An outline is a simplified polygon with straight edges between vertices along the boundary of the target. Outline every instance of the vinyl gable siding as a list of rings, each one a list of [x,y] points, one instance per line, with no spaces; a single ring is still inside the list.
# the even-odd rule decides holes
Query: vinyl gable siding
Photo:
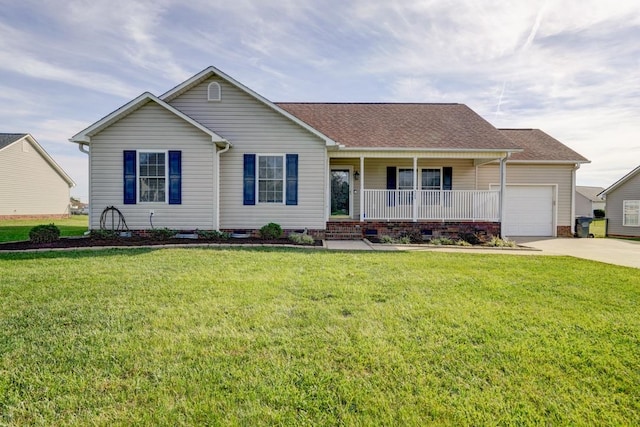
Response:
[[[506,179],[507,185],[513,184],[532,185],[557,185],[557,198],[556,202],[557,220],[557,226],[571,226],[573,222],[571,210],[572,190],[572,180],[573,166],[564,164],[563,165],[525,164],[511,164],[507,163],[506,174]],[[489,189],[491,185],[499,184],[499,169],[498,165],[484,165],[478,168],[478,189]]]
[[[70,191],[69,185],[51,165],[36,149],[29,141],[24,139],[4,148],[0,153],[0,212],[0,216],[27,215],[69,215]]]
[[[608,224],[607,231],[608,235],[616,236],[627,236],[640,237],[640,227],[628,226],[623,226],[623,206],[624,200],[640,200],[640,173],[639,173],[606,195],[606,216],[608,219]]]
[[[229,151],[220,156],[220,228],[225,229],[257,229],[270,222],[276,222],[284,228],[298,228],[325,229],[325,189],[327,178],[327,166],[325,142],[302,127],[226,81],[212,77],[200,83],[171,101],[171,105],[228,140],[233,145]],[[296,206],[277,203],[258,203],[246,206],[243,202],[243,162],[245,154],[276,155],[298,154],[298,198]],[[207,87],[214,81],[220,84],[221,101],[207,101]]]
[[[210,136],[153,102],[149,102],[122,119],[92,137],[90,150],[91,174],[90,197],[91,229],[99,229],[101,212],[108,206],[115,206],[122,212],[130,229],[151,229],[150,210],[154,211],[153,226],[185,230],[200,229],[215,229],[215,204],[214,160],[215,146]],[[124,204],[123,167],[123,154],[124,150],[156,150],[160,151],[179,150],[182,154],[182,197],[181,204],[170,204],[161,202],[145,203],[139,201],[137,195],[135,204]]]

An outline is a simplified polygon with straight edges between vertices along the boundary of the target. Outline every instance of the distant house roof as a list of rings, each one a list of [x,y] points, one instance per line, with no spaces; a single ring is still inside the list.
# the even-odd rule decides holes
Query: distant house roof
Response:
[[[536,162],[535,161],[577,163],[589,163],[590,161],[562,143],[539,129],[499,129],[503,134],[509,138],[519,147],[524,151],[512,155],[509,161]]]
[[[0,150],[8,146],[26,136],[27,134],[21,133],[23,134],[11,133],[0,133]]]
[[[280,107],[347,148],[417,149],[422,150],[482,150],[519,151],[517,145],[467,106],[462,104],[387,103],[275,103]]]
[[[599,194],[607,196],[606,195],[625,183],[626,182],[640,173],[640,166],[638,166],[619,180],[603,191]]]
[[[68,183],[69,187],[74,187],[75,183],[73,180],[62,168],[30,134],[0,133],[0,151],[8,146],[23,140],[28,141],[35,149],[66,182]]]
[[[598,196],[605,189],[601,187],[585,186],[576,186],[576,192],[580,194],[591,201],[596,202],[601,202],[604,200]]]

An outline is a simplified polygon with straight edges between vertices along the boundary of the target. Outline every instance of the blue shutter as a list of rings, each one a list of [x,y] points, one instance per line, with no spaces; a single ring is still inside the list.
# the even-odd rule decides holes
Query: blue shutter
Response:
[[[390,165],[387,169],[387,190],[397,190],[397,168]],[[388,195],[388,206],[395,206],[395,193],[393,193]]]
[[[452,167],[443,167],[443,177],[442,190],[448,191],[452,190]],[[444,199],[443,204],[447,207],[451,205],[451,197],[450,193],[444,193]]]
[[[286,205],[298,205],[298,154],[286,154]]]
[[[243,186],[243,205],[255,205],[256,203],[255,191],[256,171],[256,154],[244,154]]]
[[[125,150],[123,153],[123,191],[124,197],[123,204],[136,204],[136,151],[132,150]]]
[[[181,204],[181,151],[168,151],[169,175],[169,204]]]
[[[452,190],[452,167],[443,167],[443,182],[442,189],[445,190]]]

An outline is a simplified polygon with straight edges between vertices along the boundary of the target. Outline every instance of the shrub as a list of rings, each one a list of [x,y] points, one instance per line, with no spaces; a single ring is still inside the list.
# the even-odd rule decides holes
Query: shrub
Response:
[[[434,245],[455,245],[456,242],[452,239],[447,237],[438,237],[433,239],[432,240],[431,238],[430,243]]]
[[[261,228],[259,232],[261,237],[264,239],[276,239],[282,236],[283,231],[280,225],[272,222],[272,223],[267,224]]]
[[[290,233],[288,237],[291,242],[298,244],[305,244],[310,245],[314,243],[315,239],[311,236],[305,233]]]
[[[389,244],[395,243],[395,241],[391,236],[385,235],[381,235],[379,241],[380,239],[380,243]]]
[[[419,230],[408,230],[410,231],[405,231],[401,233],[399,237],[400,237],[401,242],[404,243],[403,240],[409,240],[405,243],[423,243],[424,240],[422,234]]]
[[[231,237],[231,233],[214,230],[197,230],[198,238],[212,240],[227,240]]]
[[[152,229],[148,231],[148,233],[152,239],[159,240],[167,240],[175,236],[176,232],[175,230],[172,230],[168,228],[158,228],[156,229]]]
[[[471,245],[477,245],[481,243],[481,239],[474,233],[470,232],[459,233],[459,239]]]
[[[116,239],[120,237],[118,232],[114,230],[100,229],[96,230],[91,230],[90,235],[91,239],[104,240],[112,240]]]
[[[507,239],[501,239],[501,238],[497,236],[493,236],[489,242],[488,241],[486,245],[492,247],[515,247],[517,246],[515,242]]]
[[[410,237],[406,236],[403,236],[399,238],[398,242],[401,244],[410,244],[411,242],[411,241]]]
[[[60,231],[58,227],[53,224],[46,225],[39,225],[32,228],[29,233],[29,237],[31,242],[38,243],[48,243],[53,242],[59,240],[60,235]]]
[[[605,218],[605,210],[601,209],[596,209],[592,212],[594,213],[594,217],[599,219],[601,218]]]
[[[458,246],[469,247],[473,245],[469,242],[463,239],[461,239],[456,242],[457,247]]]

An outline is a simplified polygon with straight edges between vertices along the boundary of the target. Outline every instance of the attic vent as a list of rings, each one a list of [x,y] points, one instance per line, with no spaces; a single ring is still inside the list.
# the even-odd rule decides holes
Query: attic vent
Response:
[[[221,88],[218,82],[213,82],[208,85],[208,101],[220,101],[221,99]]]

